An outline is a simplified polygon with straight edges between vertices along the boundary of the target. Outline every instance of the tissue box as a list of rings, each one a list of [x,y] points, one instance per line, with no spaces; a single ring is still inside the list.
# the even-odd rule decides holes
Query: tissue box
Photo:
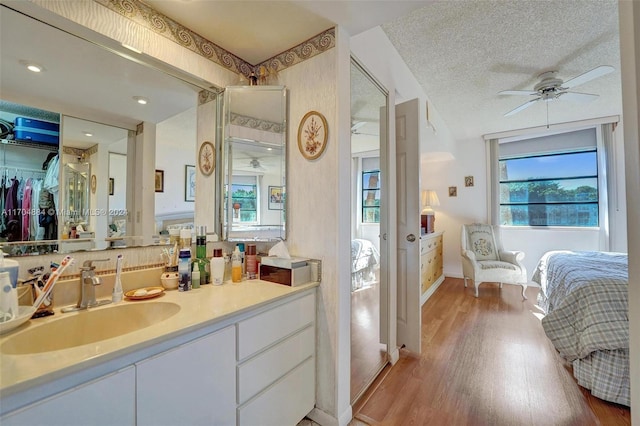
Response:
[[[264,263],[265,257],[263,257],[260,266],[260,279],[262,280],[276,283],[291,286],[296,286],[308,283],[311,281],[311,272],[310,267],[304,260],[304,265],[291,268],[282,267],[269,265]],[[281,259],[284,260],[291,260],[289,259]]]
[[[290,258],[286,258],[274,256],[264,256],[261,260],[261,264],[266,265],[288,269],[291,269],[307,265],[309,259],[305,258],[296,258],[294,257]]]

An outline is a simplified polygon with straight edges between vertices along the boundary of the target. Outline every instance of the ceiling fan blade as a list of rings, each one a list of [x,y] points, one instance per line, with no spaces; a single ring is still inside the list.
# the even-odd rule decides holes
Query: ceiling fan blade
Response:
[[[535,95],[539,94],[535,91],[517,90],[508,90],[504,91],[498,92],[499,95]]]
[[[508,112],[503,115],[506,117],[511,116],[529,107],[542,98],[538,97],[527,102]]]
[[[569,89],[585,83],[594,79],[605,75],[610,73],[614,71],[614,67],[610,66],[600,66],[582,74],[567,81],[562,84],[562,87]]]
[[[366,121],[352,121],[351,131],[354,132],[367,123]]]
[[[593,101],[599,97],[599,95],[593,94],[584,93],[570,92],[563,92],[557,95],[560,100],[566,100],[578,102],[589,102]]]

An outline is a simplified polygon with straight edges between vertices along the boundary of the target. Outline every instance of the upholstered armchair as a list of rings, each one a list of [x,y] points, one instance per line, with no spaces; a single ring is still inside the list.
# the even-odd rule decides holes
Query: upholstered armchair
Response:
[[[522,262],[525,253],[518,251],[507,251],[503,249],[499,227],[485,224],[470,224],[462,226],[461,239],[461,253],[465,288],[467,285],[467,280],[471,279],[475,287],[475,297],[478,297],[478,285],[483,282],[498,282],[501,289],[503,283],[522,285],[522,299],[527,299],[525,293],[528,281],[526,269]]]

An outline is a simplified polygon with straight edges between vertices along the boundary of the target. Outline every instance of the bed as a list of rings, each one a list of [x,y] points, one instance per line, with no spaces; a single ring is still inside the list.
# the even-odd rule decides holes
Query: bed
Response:
[[[373,243],[367,240],[359,239],[354,239],[351,243],[352,276],[351,285],[351,290],[356,291],[369,286],[377,281],[375,272],[378,267],[380,260],[379,253]]]
[[[538,264],[531,279],[542,287],[538,297],[538,304],[545,312],[542,324],[545,333],[563,358],[572,363],[574,376],[580,386],[587,388],[596,397],[619,404],[630,406],[629,351],[628,290],[628,255],[623,253],[595,252],[553,251],[544,254]]]

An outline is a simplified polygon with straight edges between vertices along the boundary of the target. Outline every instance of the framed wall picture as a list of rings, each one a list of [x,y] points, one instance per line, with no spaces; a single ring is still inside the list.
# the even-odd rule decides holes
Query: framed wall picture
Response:
[[[282,210],[284,203],[284,195],[282,191],[282,186],[268,186],[268,194],[269,198],[268,207],[271,210]]]
[[[164,171],[162,170],[155,170],[155,192],[164,192]]]
[[[304,116],[300,122],[298,132],[298,146],[301,153],[306,159],[311,160],[318,158],[323,152],[326,146],[328,135],[328,126],[325,117],[320,113],[316,111],[310,111]]]
[[[109,195],[114,195],[114,178],[109,178],[108,191],[109,189]]]
[[[465,176],[465,187],[473,187],[474,185],[474,177],[472,176]]]
[[[450,198],[451,197],[456,197],[457,195],[457,187],[455,186],[450,186],[448,189]]]
[[[195,201],[195,192],[196,180],[195,182],[196,170],[195,165],[185,165],[185,201],[191,202]]]
[[[214,145],[210,142],[205,140],[202,144],[199,150],[198,161],[198,165],[202,174],[206,176],[211,175],[215,168],[215,163],[216,159]]]

